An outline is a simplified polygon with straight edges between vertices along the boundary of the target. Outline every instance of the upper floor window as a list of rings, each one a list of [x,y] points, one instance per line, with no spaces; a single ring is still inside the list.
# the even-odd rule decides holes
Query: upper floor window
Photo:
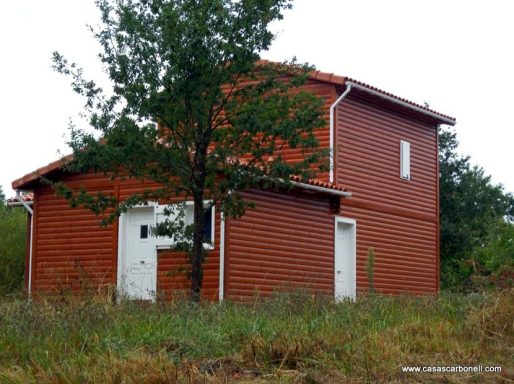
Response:
[[[402,140],[400,140],[400,177],[403,179],[409,180],[411,179],[410,168],[410,143],[406,141]]]

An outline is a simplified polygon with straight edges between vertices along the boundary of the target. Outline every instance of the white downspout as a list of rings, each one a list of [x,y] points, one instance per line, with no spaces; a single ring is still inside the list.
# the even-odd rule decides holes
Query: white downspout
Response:
[[[330,150],[330,166],[329,179],[330,183],[334,183],[334,153],[335,129],[334,124],[335,116],[334,118],[335,109],[340,102],[348,95],[352,88],[352,84],[348,84],[346,89],[336,101],[331,105],[330,110],[330,142],[329,146]]]
[[[220,216],[220,239],[219,262],[219,300],[221,303],[224,299],[224,276],[225,254],[225,216],[223,211],[221,211]]]
[[[31,230],[30,236],[29,251],[29,265],[28,288],[28,297],[31,301],[32,287],[32,272],[33,250],[33,232],[34,234],[33,225],[34,217],[33,210],[23,199],[20,195],[20,191],[16,189],[16,199],[24,206],[27,211],[31,216],[31,226],[30,224]]]
[[[31,229],[29,251],[29,264],[28,285],[28,296],[30,301],[32,297],[32,272],[33,266],[32,268],[33,262],[33,240],[34,228],[33,230],[34,222],[34,216],[35,215],[31,214]]]

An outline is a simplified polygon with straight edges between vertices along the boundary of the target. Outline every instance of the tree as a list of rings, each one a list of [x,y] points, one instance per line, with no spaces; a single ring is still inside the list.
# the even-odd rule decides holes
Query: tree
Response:
[[[194,200],[194,225],[186,227],[183,220],[167,220],[155,228],[155,234],[170,236],[175,239],[176,247],[187,251],[191,259],[191,299],[199,300],[202,280],[204,217],[212,205],[218,206],[229,216],[239,217],[253,203],[243,200],[239,191],[258,185],[287,187],[290,176],[312,177],[315,171],[322,168],[326,154],[318,150],[314,129],[323,125],[321,101],[312,94],[299,90],[312,68],[293,61],[281,64],[259,62],[259,53],[268,49],[274,37],[268,27],[271,22],[281,19],[283,10],[291,7],[290,0],[175,0],[98,0],[97,5],[102,15],[100,28],[93,33],[102,46],[100,58],[112,83],[112,94],[108,95],[93,81],[84,80],[81,69],[58,53],[54,53],[54,69],[71,77],[73,89],[86,98],[85,110],[91,129],[81,130],[71,125],[70,145],[73,150],[73,160],[65,167],[70,171],[106,173],[114,179],[128,177],[157,182],[162,187],[133,194],[126,201],[117,201],[112,197],[80,191],[73,191],[58,182],[54,187],[73,204],[81,204],[99,213],[113,207],[110,220],[135,205],[157,200],[166,201],[177,197]],[[300,149],[304,159],[295,163],[285,161],[280,151],[286,147]],[[165,212],[169,214],[181,205],[175,205]]]
[[[514,224],[500,219],[495,225],[491,226],[488,234],[487,241],[484,245],[476,247],[473,251],[472,256],[472,261],[468,266],[470,273],[473,273],[476,282],[478,276],[478,281],[487,284],[493,284],[505,287],[510,286],[514,286]]]
[[[510,193],[504,193],[502,185],[492,185],[490,176],[486,176],[482,168],[470,165],[469,157],[460,156],[457,152],[458,143],[455,132],[441,129],[439,139],[440,185],[440,218],[441,242],[440,246],[442,281],[445,287],[461,287],[466,284],[471,273],[472,256],[478,248],[487,246],[491,237],[491,231],[501,222],[514,219],[514,198]]]
[[[22,287],[24,270],[25,252],[26,220],[26,214],[23,208],[8,208],[5,204],[5,196],[0,186],[0,294],[6,294]]]

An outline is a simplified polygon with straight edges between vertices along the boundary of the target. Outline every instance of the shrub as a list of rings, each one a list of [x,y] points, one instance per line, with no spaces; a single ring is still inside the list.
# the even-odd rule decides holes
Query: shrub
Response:
[[[23,282],[25,253],[26,227],[26,214],[23,208],[10,208],[6,206],[3,201],[0,201],[0,295],[8,294],[22,287]]]
[[[484,286],[512,287],[514,284],[514,224],[501,221],[490,229],[488,236],[487,243],[483,246],[475,248],[472,254],[472,258],[467,264],[471,282],[475,286]]]
[[[369,284],[369,289],[371,293],[374,293],[374,276],[375,256],[375,252],[373,247],[369,247],[368,250],[366,267],[367,269],[367,273]]]

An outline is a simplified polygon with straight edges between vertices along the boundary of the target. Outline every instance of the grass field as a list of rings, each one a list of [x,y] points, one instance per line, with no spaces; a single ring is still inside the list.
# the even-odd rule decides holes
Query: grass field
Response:
[[[92,297],[71,302],[29,302],[13,299],[0,301],[0,383],[219,383],[234,382],[267,383],[427,382],[452,383],[514,382],[514,290],[501,292],[466,295],[442,294],[438,297],[360,297],[356,303],[335,303],[299,293],[278,295],[270,300],[258,301],[253,305],[217,304],[206,303],[196,306],[183,302],[160,304],[125,302],[114,305],[104,298]],[[402,373],[401,366],[502,366],[502,373]]]

